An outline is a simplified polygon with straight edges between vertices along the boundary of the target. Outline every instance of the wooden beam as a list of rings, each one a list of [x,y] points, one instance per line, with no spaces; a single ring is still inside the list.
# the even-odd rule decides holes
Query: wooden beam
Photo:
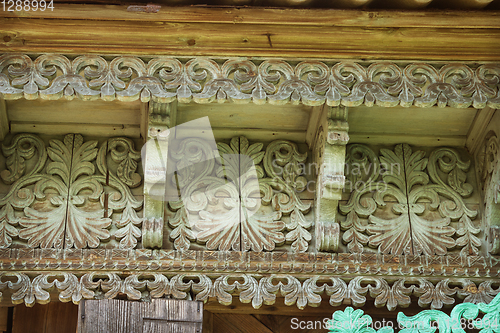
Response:
[[[401,143],[407,143],[411,145],[422,146],[428,146],[432,147],[439,146],[464,147],[466,140],[466,136],[459,136],[445,135],[441,136],[437,135],[413,135],[391,134],[365,133],[355,132],[349,132],[350,139],[350,143],[358,143],[374,145],[391,145]]]
[[[229,8],[198,6],[172,7],[162,7],[158,13],[127,12],[127,5],[106,5],[68,4],[58,3],[54,11],[26,11],[17,12],[1,11],[0,17],[31,19],[39,18],[46,19],[68,19],[72,20],[113,21],[163,22],[182,23],[216,23],[236,25],[258,24],[334,27],[390,27],[399,28],[403,27],[426,28],[469,28],[482,29],[500,26],[500,12],[490,11],[470,11],[465,15],[464,11],[418,11],[348,10],[258,8],[254,7],[242,8]],[[410,0],[418,2],[422,0]]]
[[[157,14],[136,13],[126,12],[126,6],[70,5],[62,5],[52,12],[0,13],[0,45],[5,52],[44,53],[48,52],[72,54],[92,53],[105,54],[121,53],[142,55],[231,56],[299,57],[343,59],[347,58],[401,60],[425,59],[429,60],[500,61],[499,43],[500,37],[500,14],[496,12],[445,13],[425,12],[410,13],[400,12],[370,12],[335,10],[283,10],[200,8],[169,8]]]
[[[6,103],[4,99],[0,98],[0,141],[3,141],[6,135],[9,133],[10,129],[8,116],[7,111],[7,107]]]

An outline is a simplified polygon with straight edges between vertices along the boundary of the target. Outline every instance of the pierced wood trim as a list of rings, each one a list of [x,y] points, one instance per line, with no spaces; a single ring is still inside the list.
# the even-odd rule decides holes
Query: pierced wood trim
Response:
[[[185,300],[192,296],[195,301],[206,302],[210,299],[216,299],[221,305],[230,305],[236,297],[243,303],[251,303],[255,309],[274,304],[278,297],[283,297],[285,306],[296,306],[303,310],[306,306],[317,307],[321,304],[323,297],[329,300],[329,304],[334,307],[344,304],[351,304],[356,307],[363,307],[367,302],[366,295],[369,291],[376,307],[385,306],[390,311],[409,306],[412,302],[411,296],[417,297],[419,306],[440,309],[445,305],[456,304],[459,297],[463,302],[480,303],[489,303],[500,291],[494,285],[498,280],[479,278],[468,279],[452,277],[440,277],[432,278],[392,276],[388,277],[369,276],[363,275],[354,277],[330,275],[270,274],[249,274],[243,273],[223,274],[219,273],[209,274],[191,272],[186,274],[168,274],[145,272],[122,275],[121,273],[89,271],[85,273],[51,272],[36,273],[8,272],[0,275],[0,290],[9,295],[14,304],[25,304],[32,307],[35,303],[45,304],[50,302],[52,297],[57,295],[60,301],[86,304],[88,300],[103,298],[110,299],[125,296],[130,300],[140,300],[153,299],[153,304],[162,301],[154,299],[167,296],[174,299]],[[139,307],[146,307],[148,303],[136,302]],[[202,308],[197,322],[201,322]],[[57,291],[51,295],[52,290]]]
[[[432,106],[466,108],[470,106],[477,108],[500,108],[500,91],[498,85],[500,74],[500,64],[489,64],[477,66],[450,63],[440,68],[429,64],[414,63],[404,66],[388,62],[365,65],[351,61],[339,62],[304,61],[294,65],[290,62],[279,60],[267,60],[259,64],[250,60],[195,58],[187,60],[166,57],[154,58],[148,62],[136,57],[116,57],[109,61],[99,56],[81,56],[71,60],[62,55],[43,55],[32,58],[26,55],[6,54],[0,56],[0,77],[3,82],[0,89],[5,99],[34,99],[39,98],[48,99],[71,98],[132,101],[140,98],[143,102],[153,101],[167,103],[177,100],[183,103],[193,101],[197,103],[226,102],[242,103],[299,104],[318,106],[322,105],[355,107],[363,104],[367,106],[378,105],[388,107],[400,105],[407,107],[411,106],[428,107]]]

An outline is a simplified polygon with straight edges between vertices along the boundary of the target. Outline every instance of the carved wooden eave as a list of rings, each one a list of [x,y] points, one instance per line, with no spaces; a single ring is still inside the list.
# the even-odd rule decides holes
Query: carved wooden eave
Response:
[[[273,219],[284,231],[267,248],[258,243],[251,251],[193,251],[194,237],[182,236],[171,237],[173,250],[139,249],[162,247],[163,231],[180,227],[167,220],[163,206],[155,206],[139,186],[143,180],[137,169],[140,158],[132,139],[122,138],[87,140],[78,134],[46,140],[31,134],[10,137],[10,144],[3,144],[3,158],[13,161],[1,175],[7,185],[23,179],[11,201],[3,198],[1,214],[3,244],[0,253],[0,291],[6,300],[31,306],[57,299],[64,302],[127,296],[130,300],[148,300],[155,297],[216,301],[224,305],[234,302],[251,303],[255,309],[275,303],[282,296],[286,305],[295,305],[300,309],[327,301],[330,305],[351,304],[359,307],[369,302],[392,311],[418,299],[418,306],[436,309],[460,302],[490,302],[500,291],[499,226],[484,218],[483,230],[479,230],[478,195],[466,202],[472,193],[470,160],[461,160],[465,152],[447,148],[438,148],[433,163],[435,177],[428,175],[426,151],[413,150],[406,144],[399,145],[392,151],[379,152],[357,145],[357,152],[366,151],[366,156],[398,156],[402,159],[415,156],[415,176],[398,174],[401,187],[401,201],[408,203],[412,185],[428,185],[442,190],[426,197],[436,205],[444,202],[437,194],[444,194],[450,204],[442,210],[449,215],[429,220],[446,226],[443,233],[428,237],[427,243],[440,243],[431,250],[386,246],[383,255],[379,247],[384,221],[360,202],[347,205],[342,193],[345,180],[344,171],[329,167],[337,163],[344,165],[349,127],[346,107],[368,106],[397,107],[444,107],[486,109],[474,130],[478,134],[469,143],[477,165],[476,171],[484,182],[479,187],[487,193],[487,208],[497,212],[499,164],[481,165],[485,161],[498,161],[498,117],[492,122],[494,109],[500,108],[500,59],[483,52],[484,58],[497,62],[485,63],[327,60],[295,59],[291,60],[206,57],[197,57],[186,51],[183,57],[155,56],[109,56],[99,47],[100,55],[54,54],[34,55],[36,48],[9,45],[9,50],[26,51],[30,54],[7,53],[0,56],[0,96],[6,100],[67,99],[150,102],[149,115],[144,115],[144,127],[156,133],[176,125],[173,105],[193,103],[303,105],[315,107],[317,119],[306,146],[322,172],[315,198],[296,211],[301,216],[311,213],[309,205],[316,199],[314,225],[309,220],[285,231],[284,222]],[[22,188],[26,184],[43,188],[36,198],[43,197],[45,186],[59,176],[54,165],[62,161],[70,166],[60,187],[67,190],[63,200],[69,201],[83,189],[95,191],[92,195],[85,194],[93,206],[82,214],[96,230],[82,240],[78,234],[83,228],[64,238],[57,231],[43,238],[35,225],[54,211],[35,210]],[[26,172],[34,179],[25,182],[24,167],[15,169],[16,150],[26,149],[29,137],[40,152],[34,171]],[[299,230],[313,242],[291,239],[292,252],[274,251],[292,230]],[[303,163],[307,156],[292,142],[280,142],[270,153],[284,149],[295,153],[294,159]],[[81,151],[83,170],[73,171],[67,152]],[[70,180],[84,175],[93,179],[72,192]],[[231,138],[231,147],[249,149],[249,141],[241,136]],[[260,163],[265,158],[262,142],[251,146]],[[339,245],[345,231],[356,229],[356,241],[345,238],[342,250]],[[372,231],[356,225],[362,218],[371,219]],[[363,253],[325,253],[345,251],[355,252],[369,245],[373,248]],[[14,245],[29,248],[9,248],[16,235],[24,241]],[[20,153],[21,159],[31,159],[34,153],[28,150]],[[1,117],[2,139],[10,130]],[[28,23],[46,14],[29,14]],[[110,188],[128,200],[117,200]],[[383,206],[385,193],[379,194],[378,205]],[[67,206],[78,211],[82,202]],[[63,213],[60,225],[79,222],[66,221]],[[337,205],[340,200],[345,201],[338,212]],[[113,243],[101,244],[111,237]],[[462,218],[465,226],[457,226]]]
[[[414,105],[419,107],[448,106],[459,108],[483,108],[488,106],[494,109],[500,108],[500,91],[498,84],[500,77],[500,63],[478,64],[449,63],[442,65],[419,63],[404,64],[391,62],[319,61],[299,61],[271,60],[260,61],[237,58],[229,59],[196,57],[187,58],[156,57],[151,60],[125,56],[108,59],[101,56],[86,56],[70,57],[62,55],[44,55],[31,57],[19,54],[5,54],[0,57],[0,91],[4,99],[72,99],[76,97],[86,100],[96,99],[130,101],[138,100],[166,103],[176,100],[183,103],[193,101],[197,103],[223,102],[269,104],[301,103],[311,106],[321,105],[354,107],[359,105],[393,107],[399,105],[406,107]]]

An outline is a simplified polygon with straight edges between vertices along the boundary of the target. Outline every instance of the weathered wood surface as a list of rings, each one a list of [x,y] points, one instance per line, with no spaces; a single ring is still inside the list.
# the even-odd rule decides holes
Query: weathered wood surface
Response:
[[[482,112],[472,108],[418,108],[414,107],[406,108],[401,107],[387,108],[378,106],[368,107],[361,105],[349,109],[349,132],[350,142],[372,145],[389,145],[404,142],[412,145],[425,146],[441,146],[464,147],[470,129],[477,113]],[[480,131],[484,129],[480,127],[476,130]]]
[[[499,60],[498,43],[500,33],[497,13],[446,13],[441,16],[436,13],[361,12],[356,14],[352,12],[275,10],[259,11],[255,9],[171,9],[160,14],[132,13],[126,11],[126,6],[108,8],[103,6],[72,7],[62,4],[53,12],[1,13],[0,24],[4,38],[0,40],[0,46],[7,52],[43,53],[48,51],[72,54],[96,53],[103,54],[137,54],[249,56],[310,57],[316,58],[407,59],[449,60],[494,61]]]
[[[105,300],[90,300],[82,302],[79,307],[78,333],[151,333],[155,332],[160,333],[202,333],[203,311],[203,302],[169,299],[154,299],[150,302],[134,302],[122,300]]]
[[[12,333],[71,333],[76,332],[78,317],[78,306],[71,303],[53,302],[44,305],[38,304],[33,307],[27,307],[23,304],[16,306],[14,310],[12,328]]]
[[[69,101],[65,100],[50,101],[44,100],[29,100],[22,99],[14,101],[7,101],[7,114],[10,120],[10,133],[34,133],[52,135],[63,135],[76,132],[86,136],[97,136],[101,137],[124,136],[135,138],[140,137],[140,108],[142,103],[138,101],[127,103],[117,101],[109,102],[99,100],[95,101],[84,101],[77,99]]]
[[[296,25],[300,26],[347,27],[399,27],[474,28],[487,28],[499,26],[498,18],[500,14],[494,11],[469,11],[465,16],[463,11],[400,11],[366,10],[355,11],[349,10],[298,9],[260,8],[221,8],[206,6],[178,6],[168,7],[152,15],[127,11],[127,5],[118,6],[108,5],[68,4],[61,3],[57,5],[57,11],[2,12],[0,17],[25,18],[68,19],[72,20],[149,21],[159,21],[179,23],[195,23],[246,24]]]

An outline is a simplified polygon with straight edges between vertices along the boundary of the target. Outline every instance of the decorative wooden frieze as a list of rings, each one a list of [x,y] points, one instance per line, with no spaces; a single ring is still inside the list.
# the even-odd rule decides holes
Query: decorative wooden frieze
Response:
[[[123,138],[112,138],[100,143],[96,141],[85,141],[80,134],[68,134],[61,140],[49,140],[48,145],[36,135],[19,133],[1,147],[6,167],[0,174],[3,182],[10,185],[8,192],[0,200],[0,249],[11,246],[14,238],[19,238],[17,246],[26,246],[30,248],[94,248],[111,238],[119,240],[119,248],[134,248],[141,235],[140,227],[143,219],[136,214],[142,208],[142,201],[132,194],[131,189],[141,184],[141,176],[136,172],[140,155],[134,148],[134,144],[131,140]]]
[[[316,220],[316,249],[320,251],[337,251],[338,249],[340,234],[340,229],[337,219],[338,200],[341,199],[345,181],[344,171],[345,157],[345,147],[349,139],[348,133],[347,112],[347,108],[343,107],[338,107],[334,108],[325,106],[323,109],[314,145],[314,162],[317,167],[316,196],[315,208]]]
[[[495,132],[489,132],[485,138],[482,146],[476,156],[476,162],[478,166],[478,178],[479,186],[482,191],[484,207],[483,222],[487,230],[487,240],[490,252],[496,254],[500,254],[500,143]]]
[[[206,103],[231,101],[239,103],[253,102],[259,104],[268,102],[272,104],[301,103],[308,105],[350,106],[367,105],[394,106],[398,105],[427,107],[435,105],[465,108],[471,106],[482,108],[488,105],[493,108],[500,108],[500,91],[498,87],[500,68],[499,64],[469,65],[454,63],[438,66],[422,63],[413,63],[406,65],[386,62],[369,64],[346,61],[341,62],[301,61],[286,61],[278,60],[254,61],[242,59],[216,59],[204,58],[182,59],[163,57],[146,60],[136,57],[118,57],[108,60],[99,56],[79,56],[71,60],[64,55],[48,55],[32,56],[17,54],[5,54],[0,57],[0,92],[5,99],[36,98],[53,99],[78,97],[83,99],[130,100],[155,101],[165,103],[172,101]]]
[[[409,144],[396,145],[393,150],[381,149],[379,155],[365,145],[353,144],[348,147],[347,160],[347,169],[348,187],[351,191],[348,201],[339,205],[340,212],[346,217],[340,222],[344,231],[342,238],[350,252],[358,253],[368,251],[366,245],[377,249],[379,253],[399,255],[444,255],[452,248],[458,248],[462,256],[478,255],[482,243],[479,237],[480,231],[477,218],[478,212],[463,201],[472,194],[473,186],[467,182],[467,173],[470,167],[470,161],[464,160],[458,151],[450,148],[439,148],[432,151],[428,158],[423,150],[413,151]]]
[[[0,291],[4,294],[9,294],[13,304],[25,303],[29,307],[37,303],[45,304],[51,301],[51,297],[56,291],[60,301],[78,303],[84,299],[111,299],[125,294],[129,300],[145,300],[167,296],[177,299],[187,299],[193,295],[194,300],[205,302],[214,297],[220,304],[230,305],[236,297],[243,303],[251,303],[256,310],[264,305],[273,305],[278,297],[283,297],[286,305],[295,305],[301,310],[307,306],[318,307],[324,294],[332,307],[347,303],[359,307],[366,305],[368,292],[377,307],[385,306],[389,311],[407,307],[412,303],[411,296],[417,297],[419,306],[440,309],[445,305],[455,305],[457,296],[467,302],[476,303],[489,303],[500,291],[491,285],[495,282],[489,280],[476,283],[468,279],[452,278],[406,278],[395,276],[389,278],[373,276],[358,276],[351,279],[341,276],[277,274],[222,274],[218,273],[212,274],[197,273],[167,274],[153,272],[135,273],[123,275],[117,272],[101,272],[73,273],[52,271],[37,273],[5,272],[0,275]]]
[[[285,243],[290,244],[292,252],[306,252],[312,237],[310,231],[314,221],[311,213],[311,202],[302,200],[299,194],[306,188],[307,180],[304,176],[304,169],[307,153],[301,153],[297,144],[289,141],[279,140],[269,143],[265,149],[263,143],[251,143],[244,137],[236,137],[231,139],[229,144],[220,142],[215,153],[208,143],[193,137],[180,140],[178,147],[170,151],[175,170],[182,170],[177,175],[177,184],[184,184],[179,201],[169,201],[168,206],[172,216],[169,221],[172,231],[169,237],[174,240],[174,247],[179,250],[188,250],[192,241],[204,244],[208,250],[270,251]],[[181,169],[187,162],[197,162],[197,167]]]

